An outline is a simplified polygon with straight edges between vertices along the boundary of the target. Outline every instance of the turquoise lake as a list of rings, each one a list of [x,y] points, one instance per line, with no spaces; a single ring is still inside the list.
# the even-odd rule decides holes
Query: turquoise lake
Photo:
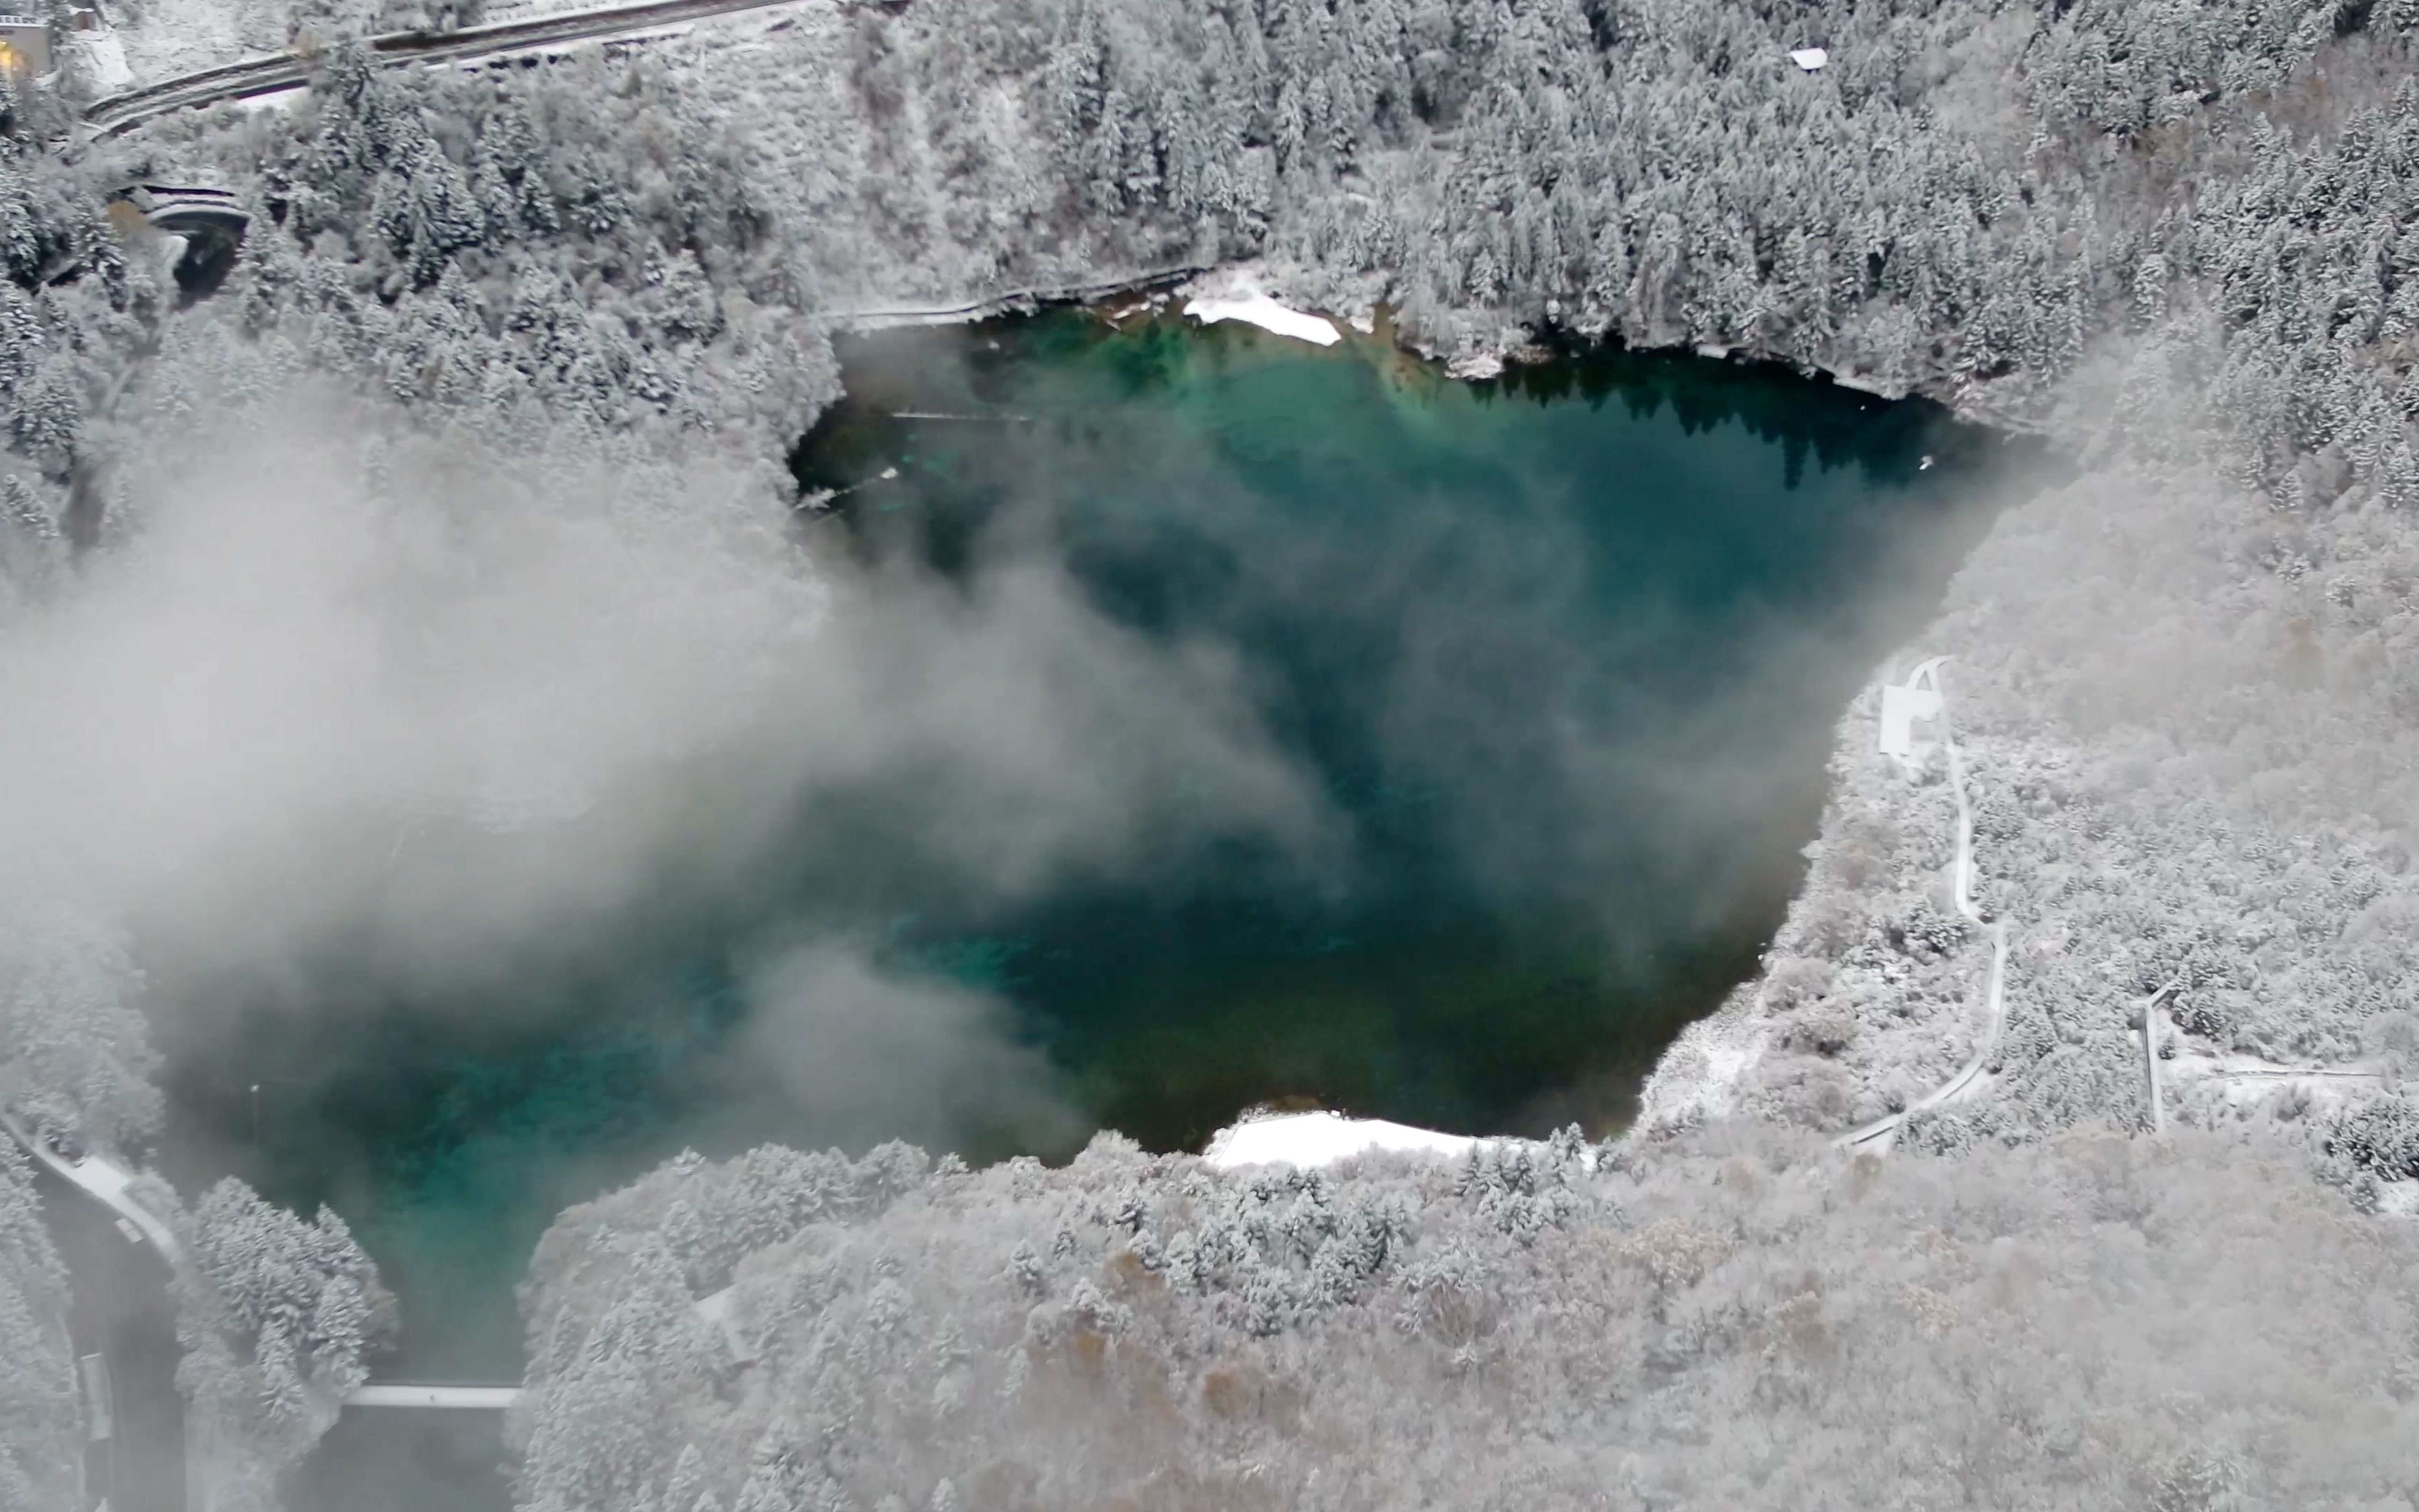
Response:
[[[1780,371],[1694,358],[1580,353],[1466,384],[1369,339],[1320,350],[1252,331],[1064,312],[981,325],[885,332],[842,347],[850,395],[800,446],[793,471],[824,507],[800,516],[809,548],[870,594],[911,579],[928,594],[978,596],[1008,563],[1043,570],[1141,666],[1172,680],[1210,678],[1314,812],[1295,828],[1222,825],[1231,774],[1106,719],[1081,738],[1103,762],[1136,745],[1114,860],[1056,869],[1016,889],[968,885],[930,770],[875,770],[774,815],[774,860],[708,885],[671,876],[596,949],[532,948],[506,1014],[395,991],[363,956],[264,984],[242,1057],[190,1046],[174,1066],[171,1148],[214,1150],[212,1169],[171,1170],[189,1187],[233,1168],[285,1202],[331,1202],[377,1257],[408,1319],[406,1345],[380,1374],[430,1380],[517,1378],[514,1281],[550,1216],[680,1150],[913,1137],[986,1160],[1023,1150],[1059,1158],[1104,1126],[1160,1149],[1194,1149],[1248,1104],[1297,1102],[1471,1133],[1618,1128],[1657,1051],[1752,972],[1800,876],[1841,705],[1882,659],[1919,629],[2026,451],[1919,403],[1894,403]],[[811,1036],[767,1056],[750,1025],[768,959],[821,961],[825,939],[920,1003],[979,1004],[991,1058],[910,1105],[824,1078]],[[347,1425],[322,1460],[455,1458],[439,1444],[408,1451]],[[376,1506],[332,1461],[308,1473],[304,1504]],[[797,990],[846,992],[857,978],[824,970]],[[911,1035],[849,1054],[913,1057]]]

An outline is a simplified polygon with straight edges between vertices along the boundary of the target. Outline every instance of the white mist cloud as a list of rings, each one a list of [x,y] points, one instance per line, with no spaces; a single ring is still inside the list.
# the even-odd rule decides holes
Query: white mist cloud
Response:
[[[504,986],[532,954],[573,952],[670,887],[737,884],[818,816],[882,809],[885,833],[919,867],[978,904],[1026,896],[1071,872],[1117,872],[1170,836],[1243,835],[1295,849],[1323,843],[1323,800],[1266,737],[1231,664],[1208,649],[1157,645],[1106,623],[1047,562],[1007,560],[965,586],[809,561],[790,536],[777,483],[704,464],[681,475],[570,454],[508,462],[458,439],[363,442],[377,415],[298,399],[276,418],[214,416],[122,477],[132,530],[0,630],[0,897],[71,897],[103,918],[131,920],[169,1042],[218,1027],[181,1020],[184,983],[215,975],[274,982],[284,971],[348,953],[396,986]],[[1000,1011],[815,954],[768,978],[769,1034],[795,1097],[843,1103],[848,1123],[880,1102],[947,1109],[965,1078],[1042,1080],[1039,1059],[1014,1052]]]
[[[1023,1149],[1070,1145],[1084,1130],[1056,1099],[1054,1075],[1040,1052],[1015,1042],[1007,1005],[995,996],[942,978],[884,969],[852,945],[833,939],[797,948],[758,965],[746,979],[750,1013],[737,1062],[748,1068],[745,1083],[776,1089],[792,1106],[811,1110],[818,1138],[857,1148],[896,1136],[932,1143],[971,1130],[1008,1134]]]

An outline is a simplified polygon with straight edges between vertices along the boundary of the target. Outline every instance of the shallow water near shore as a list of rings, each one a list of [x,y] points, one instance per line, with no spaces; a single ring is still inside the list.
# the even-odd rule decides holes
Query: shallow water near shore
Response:
[[[1151,755],[1099,851],[1014,888],[977,887],[941,862],[932,771],[885,771],[775,815],[773,858],[729,878],[670,878],[604,941],[532,946],[523,976],[443,1003],[393,988],[364,956],[223,989],[260,1027],[239,1044],[179,1049],[169,1150],[207,1151],[206,1166],[171,1171],[188,1190],[231,1168],[283,1202],[334,1205],[379,1261],[410,1322],[388,1378],[474,1380],[518,1376],[513,1287],[550,1217],[680,1150],[909,1137],[986,1157],[1065,1154],[1102,1126],[1158,1149],[1192,1149],[1253,1103],[1306,1103],[1465,1133],[1618,1128],[1658,1050],[1747,977],[1780,918],[1818,820],[1838,710],[1880,660],[1919,628],[2011,472],[2011,446],[1942,414],[1773,371],[1692,358],[1585,354],[1467,385],[1367,341],[1319,350],[1256,332],[1062,312],[974,326],[892,332],[843,344],[849,395],[800,445],[793,471],[824,508],[801,517],[809,548],[853,586],[837,611],[908,584],[946,604],[1039,571],[1153,675],[1221,690],[1212,707],[1298,800],[1284,821],[1240,822],[1233,770],[1187,749]],[[962,1087],[898,1107],[820,1073],[813,1043],[770,1047],[752,1028],[768,976],[833,958],[828,945],[934,1002],[973,1006],[994,1043]],[[363,1507],[370,1465],[391,1431],[348,1426],[306,1475],[299,1505]],[[414,1494],[501,1505],[439,1472]],[[845,993],[858,980],[815,965],[799,992]],[[1109,717],[1086,742],[1140,740]]]

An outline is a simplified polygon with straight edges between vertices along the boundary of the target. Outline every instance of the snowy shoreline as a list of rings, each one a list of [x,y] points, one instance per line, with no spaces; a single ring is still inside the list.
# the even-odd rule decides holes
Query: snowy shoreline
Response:
[[[1332,347],[1343,338],[1333,323],[1324,317],[1280,303],[1262,287],[1256,274],[1249,269],[1233,268],[1197,281],[1181,308],[1184,315],[1205,326],[1232,321],[1252,325],[1278,335],[1321,347]]]
[[[1457,1160],[1483,1145],[1498,1142],[1376,1119],[1354,1119],[1331,1111],[1271,1113],[1251,1109],[1212,1136],[1201,1158],[1211,1167],[1224,1170],[1277,1165],[1314,1170],[1374,1151],[1423,1153]]]

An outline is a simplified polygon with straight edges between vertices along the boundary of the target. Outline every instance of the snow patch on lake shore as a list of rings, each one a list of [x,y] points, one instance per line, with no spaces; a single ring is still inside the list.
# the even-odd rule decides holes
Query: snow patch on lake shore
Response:
[[[1340,342],[1342,334],[1326,318],[1283,305],[1267,294],[1248,271],[1234,270],[1209,278],[1196,285],[1183,306],[1183,313],[1205,325],[1234,319],[1286,336],[1323,347]]]
[[[1351,1119],[1327,1110],[1276,1115],[1245,1115],[1243,1119],[1216,1133],[1203,1155],[1208,1165],[1222,1169],[1282,1164],[1302,1169],[1322,1167],[1374,1150],[1421,1152],[1459,1160],[1486,1141],[1379,1119]]]

